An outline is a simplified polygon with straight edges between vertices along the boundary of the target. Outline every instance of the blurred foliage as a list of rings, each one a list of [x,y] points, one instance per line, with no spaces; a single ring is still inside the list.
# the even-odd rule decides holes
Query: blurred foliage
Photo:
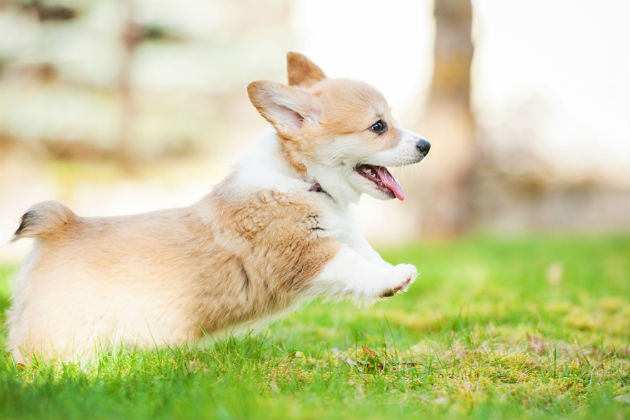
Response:
[[[22,11],[29,13],[34,13],[38,20],[43,22],[46,21],[66,21],[71,20],[77,17],[77,10],[67,6],[39,0],[18,0],[16,3]]]

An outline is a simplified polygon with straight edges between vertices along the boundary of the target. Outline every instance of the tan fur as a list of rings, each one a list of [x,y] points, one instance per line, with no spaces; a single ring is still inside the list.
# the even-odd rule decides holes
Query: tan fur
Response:
[[[191,207],[118,218],[76,218],[55,236],[41,237],[35,261],[15,292],[8,320],[10,327],[8,346],[17,360],[22,361],[33,353],[46,357],[54,355],[67,359],[83,355],[100,345],[105,347],[115,342],[146,346],[187,342],[221,329],[270,314],[291,305],[298,294],[336,252],[337,247],[330,238],[319,235],[318,224],[319,210],[306,195],[286,195],[265,191],[234,201],[224,192],[229,186],[229,181],[217,187],[215,192]]]
[[[34,238],[36,237],[53,240],[57,237],[64,234],[68,230],[73,228],[76,217],[70,209],[61,203],[54,201],[46,201],[33,206],[22,216],[20,225],[15,234],[14,240],[20,237],[29,237]]]
[[[317,152],[352,133],[352,146],[368,154],[395,147],[400,137],[383,96],[370,86],[359,81],[327,79],[321,69],[299,54],[288,54],[289,87],[275,82],[254,82],[247,87],[250,99],[259,112],[276,128],[280,153],[295,173],[284,175],[294,190],[238,183],[243,175],[238,169],[199,202],[189,207],[115,218],[83,218],[60,203],[51,201],[34,205],[24,216],[14,238],[35,237],[37,245],[20,272],[8,316],[9,332],[7,346],[17,361],[30,361],[32,356],[80,359],[100,348],[120,344],[143,347],[190,342],[217,331],[271,315],[291,306],[309,292],[309,288],[328,265],[333,267],[330,280],[336,285],[333,293],[348,292],[338,266],[352,270],[358,264],[357,279],[352,279],[356,289],[364,278],[374,277],[366,290],[386,297],[406,287],[415,276],[415,268],[387,265],[362,237],[347,239],[356,229],[344,226],[332,228],[359,250],[353,251],[323,226],[324,213],[334,213],[343,225],[347,220],[338,214],[344,210],[330,195],[311,191],[311,180],[304,180],[308,167],[317,167],[324,158]],[[391,130],[379,136],[368,129],[378,118],[387,122]],[[351,263],[328,264],[342,254]]]
[[[307,87],[318,82],[326,77],[323,71],[315,64],[308,59],[308,58],[301,54],[293,52],[289,52],[287,55],[287,65],[288,81],[290,86],[297,85]]]

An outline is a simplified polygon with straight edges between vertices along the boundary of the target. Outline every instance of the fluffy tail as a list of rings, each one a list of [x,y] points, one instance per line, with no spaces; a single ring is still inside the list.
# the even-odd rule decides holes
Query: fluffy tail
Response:
[[[13,241],[26,237],[37,238],[45,238],[62,232],[64,228],[74,221],[76,216],[68,207],[61,203],[56,201],[46,201],[33,205],[27,212],[22,215],[21,222],[17,230],[14,235]]]

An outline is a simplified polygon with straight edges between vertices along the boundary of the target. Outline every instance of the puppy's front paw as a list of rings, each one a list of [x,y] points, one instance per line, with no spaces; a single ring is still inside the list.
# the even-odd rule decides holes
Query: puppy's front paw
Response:
[[[417,271],[416,267],[410,264],[399,264],[393,268],[391,276],[391,286],[386,289],[380,296],[383,297],[390,297],[402,291],[406,291],[410,284],[414,281],[417,276]]]

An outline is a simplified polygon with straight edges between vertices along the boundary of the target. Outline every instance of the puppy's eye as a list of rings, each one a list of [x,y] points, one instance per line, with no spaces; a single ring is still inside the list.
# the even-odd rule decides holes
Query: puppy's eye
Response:
[[[387,131],[387,123],[381,120],[377,120],[370,128],[370,130],[378,134],[382,134]]]

